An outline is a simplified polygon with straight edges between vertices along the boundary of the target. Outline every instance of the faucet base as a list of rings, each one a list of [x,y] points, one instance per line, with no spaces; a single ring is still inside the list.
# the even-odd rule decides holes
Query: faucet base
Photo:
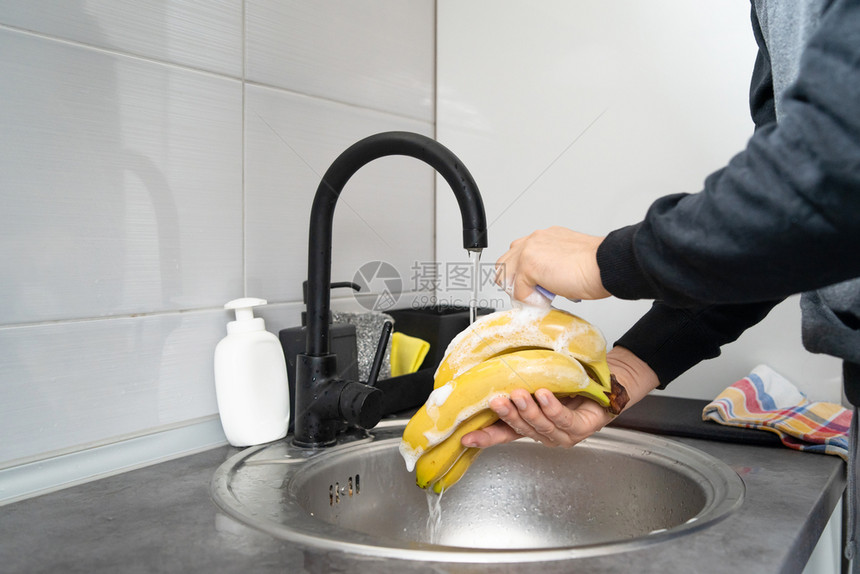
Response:
[[[320,356],[311,356],[304,354],[298,354],[296,368],[295,427],[293,444],[305,448],[332,446],[336,441],[336,436],[341,424],[338,412],[339,393],[336,385],[337,367],[336,355],[331,354]]]
[[[354,425],[364,429],[369,429],[376,425],[382,417],[383,407],[383,393],[379,389],[360,383],[341,380],[337,378],[337,363],[335,355],[312,356],[299,354],[296,367],[296,419],[293,445],[308,448],[331,446],[335,443],[338,432],[344,428],[346,424]]]

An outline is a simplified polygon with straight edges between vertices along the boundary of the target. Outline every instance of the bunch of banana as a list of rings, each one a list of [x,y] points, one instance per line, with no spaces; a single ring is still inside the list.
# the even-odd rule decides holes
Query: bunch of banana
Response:
[[[583,395],[593,400],[614,414],[618,414],[627,402],[626,392],[610,373],[606,360],[606,343],[600,332],[585,320],[558,309],[542,310],[523,307],[483,316],[452,341],[436,373],[433,392],[405,428],[400,449],[409,471],[416,470],[416,483],[422,488],[430,488],[438,493],[450,487],[460,479],[482,449],[462,447],[461,440],[465,434],[493,424],[499,418],[488,406],[495,397],[510,396],[512,389],[523,388],[531,392],[544,387],[558,396]]]

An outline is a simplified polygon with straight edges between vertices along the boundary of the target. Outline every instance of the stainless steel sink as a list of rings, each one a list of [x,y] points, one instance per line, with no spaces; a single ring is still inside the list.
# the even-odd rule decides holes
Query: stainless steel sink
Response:
[[[415,486],[413,474],[407,472],[397,449],[405,421],[385,421],[373,431],[349,437],[340,445],[324,450],[302,450],[284,442],[246,449],[225,462],[213,476],[211,487],[213,498],[224,512],[271,535],[312,547],[367,555],[450,562],[517,562],[567,559],[629,550],[708,527],[742,505],[744,483],[727,465],[693,448],[654,436],[617,429],[605,429],[572,449],[550,449],[525,439],[486,450],[461,481],[438,500]],[[436,529],[430,517],[430,502],[440,502],[441,520]]]

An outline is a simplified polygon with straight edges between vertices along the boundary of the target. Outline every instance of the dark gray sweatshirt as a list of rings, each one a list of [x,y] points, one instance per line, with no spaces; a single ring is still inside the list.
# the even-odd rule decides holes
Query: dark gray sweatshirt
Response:
[[[724,168],[708,176],[700,193],[669,195],[654,202],[642,223],[611,232],[597,251],[603,285],[616,297],[628,299],[655,298],[653,308],[616,343],[632,350],[655,370],[663,386],[702,360],[720,355],[720,346],[736,339],[744,330],[763,319],[773,306],[790,294],[802,293],[804,346],[845,359],[846,376],[860,380],[860,273],[860,0],[829,0],[796,2],[755,0],[752,12],[753,31],[759,47],[750,90],[751,112],[756,128],[747,146]]]

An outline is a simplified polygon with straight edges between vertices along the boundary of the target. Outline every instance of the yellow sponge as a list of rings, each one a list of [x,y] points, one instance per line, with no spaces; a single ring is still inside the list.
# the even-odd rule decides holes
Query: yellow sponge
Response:
[[[391,338],[391,353],[390,357],[391,367],[391,376],[394,377],[411,373],[416,372],[424,360],[430,348],[430,344],[424,340],[397,332],[393,332]]]

